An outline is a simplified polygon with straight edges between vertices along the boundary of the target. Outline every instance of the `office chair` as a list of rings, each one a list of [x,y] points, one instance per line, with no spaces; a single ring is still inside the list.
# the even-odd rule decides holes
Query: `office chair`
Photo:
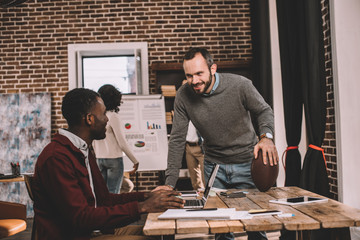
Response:
[[[0,201],[0,238],[3,238],[14,235],[22,231],[26,230],[26,206],[22,204],[18,203],[15,203]]]

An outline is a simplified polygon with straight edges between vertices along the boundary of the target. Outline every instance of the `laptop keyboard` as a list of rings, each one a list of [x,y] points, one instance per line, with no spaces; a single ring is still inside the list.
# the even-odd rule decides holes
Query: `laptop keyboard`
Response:
[[[198,199],[188,199],[187,201],[186,199],[184,206],[202,206],[202,201]]]

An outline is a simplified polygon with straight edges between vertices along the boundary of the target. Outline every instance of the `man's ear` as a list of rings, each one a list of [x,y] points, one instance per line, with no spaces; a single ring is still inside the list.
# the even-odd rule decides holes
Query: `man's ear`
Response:
[[[214,75],[216,73],[217,69],[217,64],[214,63],[210,68],[211,72],[211,75]]]
[[[94,120],[93,115],[89,113],[89,115],[88,113],[85,117],[85,123],[88,125],[92,125]]]

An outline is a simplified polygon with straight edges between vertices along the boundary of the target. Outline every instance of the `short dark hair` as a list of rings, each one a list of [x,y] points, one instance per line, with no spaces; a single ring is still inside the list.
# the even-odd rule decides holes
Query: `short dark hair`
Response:
[[[191,48],[185,53],[183,61],[184,60],[190,60],[194,58],[197,53],[200,53],[204,58],[205,59],[209,69],[211,68],[211,67],[214,63],[213,59],[211,55],[208,51],[207,49],[198,47],[195,47]]]
[[[75,126],[81,123],[81,119],[88,114],[96,103],[99,96],[99,94],[92,90],[84,88],[75,88],[66,93],[63,98],[62,105],[62,113],[67,122],[69,126]]]
[[[98,92],[103,100],[107,111],[113,111],[117,112],[119,111],[119,107],[121,103],[122,95],[120,91],[112,85],[108,84],[106,84],[99,88]]]

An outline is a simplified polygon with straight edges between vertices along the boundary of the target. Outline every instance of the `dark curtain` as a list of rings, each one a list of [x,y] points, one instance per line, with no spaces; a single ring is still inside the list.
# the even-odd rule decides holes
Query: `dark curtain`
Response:
[[[277,0],[277,7],[282,74],[286,134],[288,146],[294,149],[288,151],[286,155],[286,185],[296,185],[308,190],[327,196],[329,195],[329,189],[328,178],[324,159],[323,150],[320,148],[324,137],[326,116],[326,96],[324,50],[321,11],[321,5],[320,0]],[[304,107],[308,140],[310,144],[304,160],[303,167],[300,175],[300,155],[296,147],[297,147],[301,137],[302,105]]]
[[[286,136],[288,147],[286,151],[285,160],[283,164],[285,168],[285,186],[299,186],[301,169],[301,158],[299,150],[297,148],[301,138],[302,110],[302,95],[301,90],[302,86],[301,81],[301,70],[299,67],[301,64],[301,52],[299,46],[301,42],[301,35],[299,31],[300,19],[298,11],[298,1],[284,0],[277,1],[277,5],[279,40],[281,64],[283,95],[284,116],[285,120]]]
[[[302,87],[304,101],[305,115],[308,138],[310,144],[304,160],[300,184],[301,187],[324,196],[329,196],[329,185],[325,157],[321,148],[325,133],[326,119],[326,87],[325,66],[322,22],[321,7],[320,1],[307,0],[302,3],[302,11],[304,15],[303,31],[304,35],[304,44],[301,45],[301,50],[303,53],[303,66],[302,77],[303,89]]]
[[[329,185],[324,153],[321,147],[325,132],[326,112],[325,64],[324,57],[323,35],[321,13],[321,5],[320,0],[277,0],[277,8],[282,75],[286,136],[289,150],[286,155],[286,177],[285,186],[296,185],[311,191],[325,196],[329,196]],[[300,155],[297,149],[301,136],[302,106],[304,106],[305,117],[309,146],[303,163],[303,167],[300,174]],[[320,230],[311,231],[311,239],[329,239],[330,232],[325,229]],[[281,240],[289,240],[296,239],[294,231],[282,231]]]
[[[250,1],[250,6],[252,38],[253,57],[252,64],[252,80],[254,85],[265,100],[270,106],[273,106],[272,79],[271,50],[269,18],[269,9],[268,0],[258,0],[254,1]]]

